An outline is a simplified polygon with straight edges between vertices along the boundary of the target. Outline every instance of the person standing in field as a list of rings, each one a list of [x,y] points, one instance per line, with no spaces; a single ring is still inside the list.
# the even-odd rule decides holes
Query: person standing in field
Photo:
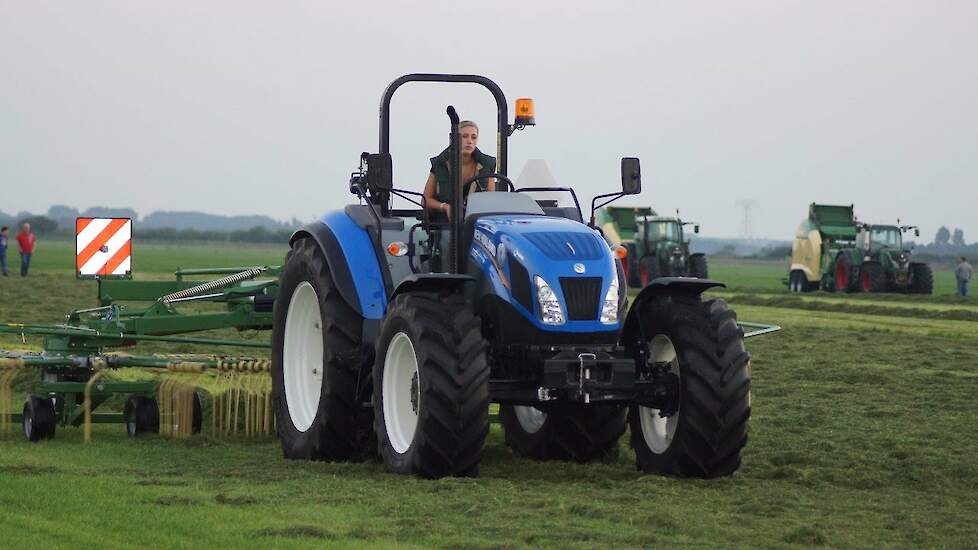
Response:
[[[36,236],[32,231],[29,223],[24,223],[22,231],[17,236],[18,244],[21,257],[21,276],[26,277],[28,272],[31,256],[33,255],[36,245]]]
[[[967,296],[968,290],[968,286],[973,274],[973,267],[969,264],[963,255],[955,271],[956,280],[958,285],[957,292],[958,296]]]
[[[8,246],[8,226],[3,226],[0,230],[0,273],[4,276],[9,276],[6,259],[6,255]]]

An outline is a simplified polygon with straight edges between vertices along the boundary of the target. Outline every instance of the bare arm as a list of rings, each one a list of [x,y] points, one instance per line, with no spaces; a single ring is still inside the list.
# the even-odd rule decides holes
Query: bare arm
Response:
[[[437,186],[437,180],[434,174],[430,172],[426,182],[423,194],[425,199],[424,202],[427,209],[433,211],[438,211],[447,213],[449,209],[449,205],[440,201],[435,197],[435,193]]]

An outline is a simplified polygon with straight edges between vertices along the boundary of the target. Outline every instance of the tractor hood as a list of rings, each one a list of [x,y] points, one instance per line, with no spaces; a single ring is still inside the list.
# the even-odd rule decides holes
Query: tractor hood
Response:
[[[612,251],[599,232],[573,220],[545,216],[508,214],[483,216],[476,221],[470,253],[471,259],[489,269],[495,293],[508,301],[541,330],[583,332],[618,330],[622,321],[620,309],[624,304],[626,288],[618,278],[618,270]],[[537,296],[538,288],[535,278],[540,276],[556,295],[563,308],[565,322],[561,324],[546,324],[542,322]],[[601,310],[612,282],[617,280],[619,285],[619,320],[612,323],[600,322]],[[502,277],[493,277],[491,271],[496,271]]]

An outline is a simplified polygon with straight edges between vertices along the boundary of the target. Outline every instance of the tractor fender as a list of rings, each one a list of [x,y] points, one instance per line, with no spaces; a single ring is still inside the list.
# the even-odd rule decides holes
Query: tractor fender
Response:
[[[322,250],[337,288],[345,302],[366,321],[382,319],[387,305],[387,298],[383,274],[376,255],[373,251],[375,247],[367,231],[359,226],[343,211],[334,211],[324,215],[318,220],[308,224],[297,230],[290,238],[290,245],[302,238],[312,238]]]
[[[396,296],[409,292],[424,291],[454,291],[464,290],[467,283],[474,283],[477,279],[469,275],[445,273],[427,273],[423,274],[413,274],[403,279],[394,290],[389,301],[393,302]]]
[[[655,279],[639,292],[630,307],[621,333],[620,340],[621,345],[629,345],[642,338],[640,323],[638,318],[641,307],[644,303],[661,296],[672,296],[697,297],[710,288],[727,286],[723,283],[708,279],[700,279],[681,277],[661,277]]]

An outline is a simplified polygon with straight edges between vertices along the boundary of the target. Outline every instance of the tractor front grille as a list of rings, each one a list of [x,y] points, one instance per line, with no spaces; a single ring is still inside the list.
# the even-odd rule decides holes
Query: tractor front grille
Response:
[[[602,277],[560,277],[559,280],[567,306],[567,312],[569,320],[582,321],[596,320],[599,310],[599,305]]]
[[[608,245],[592,234],[567,232],[539,232],[524,234],[525,238],[538,248],[549,258],[553,260],[592,260],[601,258],[603,246],[606,251]]]

